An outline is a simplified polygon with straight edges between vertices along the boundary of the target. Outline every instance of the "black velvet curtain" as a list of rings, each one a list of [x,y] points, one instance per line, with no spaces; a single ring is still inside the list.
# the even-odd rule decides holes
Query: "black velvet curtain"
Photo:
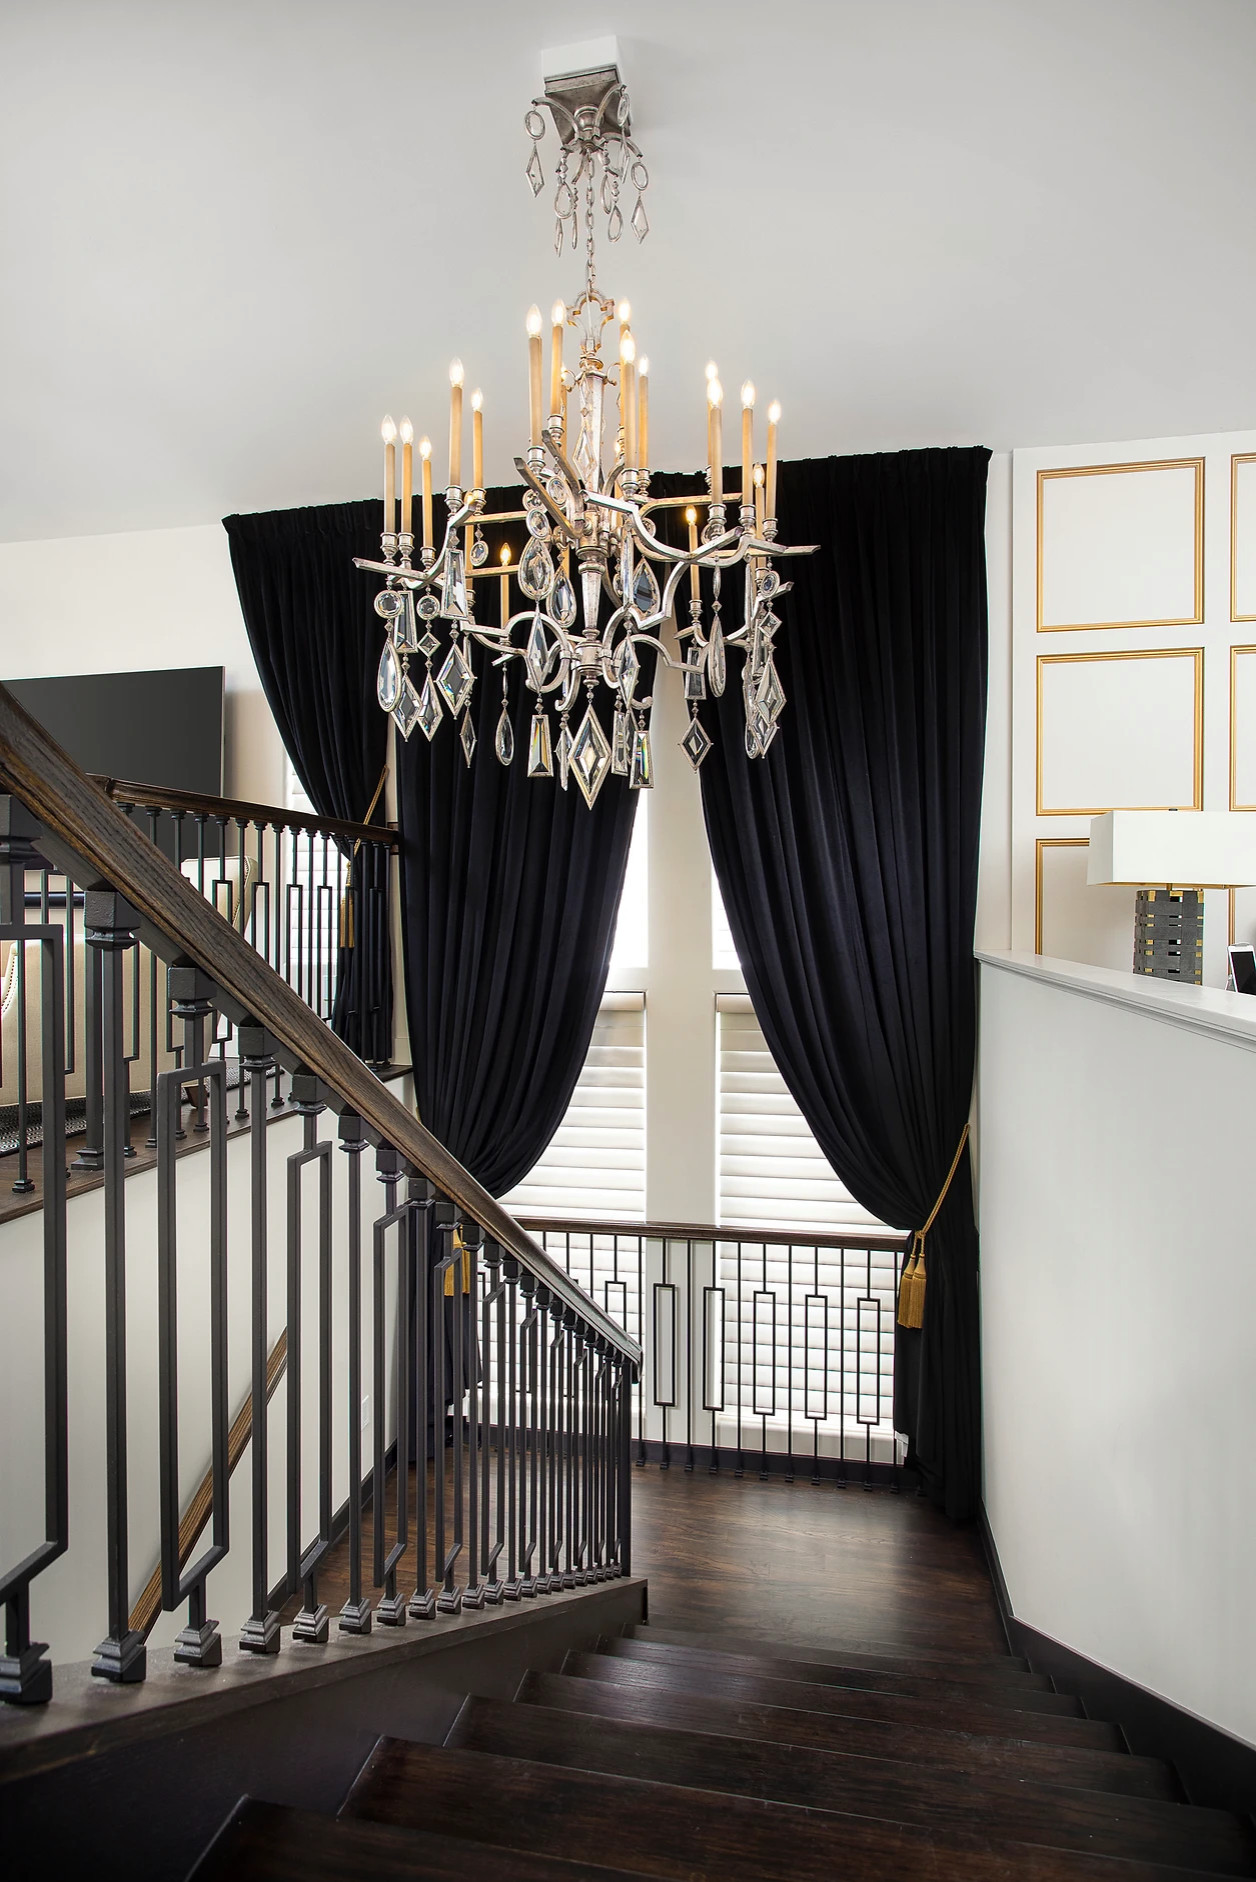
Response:
[[[523,1177],[541,1155],[564,1115],[586,1055],[607,972],[637,799],[622,777],[609,776],[591,810],[574,785],[526,776],[532,694],[525,691],[520,661],[506,669],[515,756],[509,767],[498,762],[493,743],[502,708],[502,672],[476,651],[477,684],[469,707],[479,747],[469,767],[453,727],[445,722],[430,745],[419,730],[398,753],[407,1006],[419,1113],[424,1123],[493,1194],[502,1195]],[[486,529],[490,572],[478,583],[477,612],[497,620],[495,565],[503,539],[517,556],[525,540],[521,523]],[[488,512],[520,507],[518,489],[487,492]],[[587,703],[582,693],[570,717],[574,735]],[[612,727],[605,697],[597,702],[608,741]],[[640,696],[650,693],[644,661]],[[512,607],[522,605],[512,585]]]
[[[974,925],[986,690],[985,488],[988,451],[956,448],[783,464],[778,503],[782,541],[820,544],[817,555],[777,565],[795,587],[782,603],[778,663],[787,703],[779,734],[764,761],[745,758],[739,658],[731,659],[728,693],[702,708],[716,742],[701,771],[703,802],[715,866],[753,1004],[777,1064],[826,1156],[854,1196],[881,1219],[908,1230],[923,1226],[943,1185],[969,1112],[975,1048]],[[967,1151],[928,1239],[924,1326],[919,1332],[897,1328],[895,1422],[933,1500],[957,1518],[976,1512],[980,1478],[977,1244]]]
[[[363,502],[232,517],[224,519],[241,606],[263,689],[298,778],[319,815],[363,822],[374,802],[372,821],[384,822],[383,792],[376,796],[386,758],[386,722],[374,698],[383,627],[372,607],[377,584],[352,565],[354,555],[378,554],[379,504]],[[356,910],[354,947],[340,949],[333,1028],[363,1059],[378,1062],[392,1057],[392,1008],[389,923],[387,918],[388,854],[380,845],[364,844],[350,859],[349,880]]]

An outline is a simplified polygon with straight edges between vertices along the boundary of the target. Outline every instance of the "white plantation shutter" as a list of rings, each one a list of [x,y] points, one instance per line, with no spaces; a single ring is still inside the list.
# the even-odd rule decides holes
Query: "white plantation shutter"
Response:
[[[788,1231],[803,1229],[826,1232],[881,1226],[848,1192],[824,1157],[773,1060],[747,996],[720,994],[717,998],[719,1051],[719,1222]]]
[[[588,1053],[568,1109],[551,1143],[528,1175],[503,1201],[516,1216],[641,1220],[644,1216],[645,1164],[644,995],[619,993],[603,996]]]

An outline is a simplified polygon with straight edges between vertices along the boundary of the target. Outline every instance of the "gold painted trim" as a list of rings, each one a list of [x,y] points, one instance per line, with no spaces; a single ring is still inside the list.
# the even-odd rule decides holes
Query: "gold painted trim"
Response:
[[[1043,908],[1043,870],[1044,852],[1045,848],[1078,847],[1088,847],[1089,837],[1077,838],[1037,838],[1036,843],[1035,884],[1035,953],[1042,954]]]
[[[1038,816],[1096,816],[1114,808],[1146,810],[1203,810],[1203,738],[1204,696],[1203,690],[1204,648],[1196,648],[1088,652],[1036,656],[1036,812]],[[1189,805],[1102,805],[1083,807],[1044,807],[1042,783],[1043,717],[1043,668],[1049,664],[1074,664],[1097,661],[1181,659],[1190,657],[1194,662],[1193,751],[1193,799]]]
[[[1194,626],[1204,623],[1204,458],[1181,459],[1038,470],[1037,477],[1036,557],[1036,633],[1047,633]],[[1168,619],[1072,623],[1043,625],[1043,540],[1044,486],[1046,481],[1059,478],[1159,471],[1189,468],[1195,470],[1194,531],[1194,612],[1192,616]]]
[[[1231,811],[1256,811],[1256,803],[1245,804],[1237,802],[1237,711],[1236,692],[1237,660],[1239,655],[1256,655],[1256,645],[1230,645],[1229,751],[1229,807]]]
[[[1242,614],[1238,612],[1237,581],[1237,517],[1238,469],[1240,465],[1256,463],[1256,453],[1231,454],[1230,537],[1230,618],[1232,622],[1256,621],[1256,613]]]

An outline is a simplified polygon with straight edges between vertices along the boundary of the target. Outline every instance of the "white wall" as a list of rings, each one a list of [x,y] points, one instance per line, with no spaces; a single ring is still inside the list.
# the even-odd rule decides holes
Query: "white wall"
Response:
[[[1109,971],[1072,968],[1101,998],[987,965],[981,969],[980,1199],[986,1509],[1017,1619],[1245,1741],[1256,1744],[1256,1613],[1250,1594],[1256,1520],[1247,1486],[1256,1409],[1256,1264],[1252,1259],[1251,1121],[1256,1112],[1256,1017],[1240,995],[1153,983]],[[1233,1029],[1207,1036],[1176,1023],[1195,1015]]]
[[[53,675],[218,665],[225,667],[225,791],[229,795],[261,803],[283,804],[283,747],[260,686],[236,593],[225,531],[217,523],[196,527],[0,544],[0,678],[20,679]]]

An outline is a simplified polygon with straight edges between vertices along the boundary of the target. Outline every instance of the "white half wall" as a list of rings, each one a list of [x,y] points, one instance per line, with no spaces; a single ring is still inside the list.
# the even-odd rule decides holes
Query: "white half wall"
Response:
[[[269,804],[284,803],[284,750],[258,678],[236,592],[226,533],[216,523],[195,527],[0,544],[0,679],[215,665],[225,668],[225,790],[229,796]]]
[[[979,1105],[981,1270],[986,1510],[1016,1617],[1027,1625],[1248,1743],[1256,1745],[1256,1612],[1249,1596],[1256,1516],[1248,1489],[1256,1405],[1256,1263],[1253,1259],[1252,1117],[1256,1115],[1256,1002],[1236,994],[1142,980],[1128,974],[1010,953],[986,958],[981,970]]]

